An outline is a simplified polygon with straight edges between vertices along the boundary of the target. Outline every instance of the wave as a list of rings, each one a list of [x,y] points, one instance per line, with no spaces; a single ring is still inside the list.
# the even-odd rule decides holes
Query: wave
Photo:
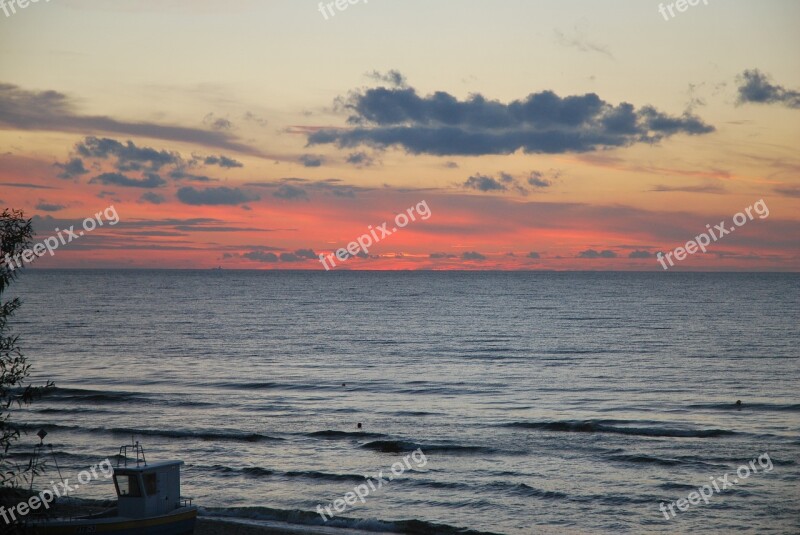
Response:
[[[554,490],[538,488],[526,483],[522,483],[503,481],[498,481],[485,486],[489,493],[505,495],[509,493],[544,500],[567,501],[575,503],[621,505],[653,502],[653,496],[612,494],[608,492],[597,494],[585,494],[569,493],[558,490]]]
[[[409,452],[420,449],[424,452],[469,453],[496,453],[496,449],[478,446],[472,446],[437,444],[432,445],[418,444],[410,441],[396,440],[377,440],[360,445],[363,448],[386,453],[402,453]]]
[[[272,382],[252,382],[248,383],[232,382],[224,382],[222,383],[216,383],[211,386],[218,388],[233,389],[273,389],[282,388],[289,389],[291,385]]]
[[[37,423],[29,423],[21,422],[19,423],[13,423],[14,427],[18,428],[25,431],[37,431],[40,429],[44,429],[48,432],[55,430],[64,430],[68,431],[70,430],[85,429],[79,426],[44,423],[39,422]]]
[[[731,411],[746,410],[753,410],[769,412],[771,411],[778,412],[800,412],[800,404],[785,404],[763,403],[743,403],[740,408],[733,403],[701,403],[688,405],[688,408],[697,409],[710,409]]]
[[[162,393],[148,393],[124,391],[86,389],[63,387],[54,387],[46,390],[42,394],[42,398],[54,401],[72,401],[84,403],[109,404],[117,403],[144,402],[150,403],[157,401],[161,404],[165,404],[170,406],[187,407],[214,406],[214,403],[195,401],[188,401],[184,399],[175,400],[163,397]]]
[[[719,429],[686,429],[659,427],[636,427],[621,425],[615,425],[620,421],[598,420],[586,420],[582,421],[559,421],[537,422],[514,422],[503,425],[507,427],[551,431],[587,433],[603,433],[641,436],[662,437],[708,438],[735,435],[734,431]]]
[[[87,402],[118,403],[134,401],[151,401],[150,397],[141,393],[122,391],[96,390],[73,388],[54,387],[54,388],[45,390],[42,394],[42,398],[61,399]]]
[[[188,438],[202,440],[221,440],[250,442],[273,441],[282,441],[286,439],[262,434],[236,431],[212,430],[169,430],[126,428],[106,428],[102,427],[88,428],[80,426],[43,423],[20,423],[17,427],[26,431],[37,430],[43,428],[48,431],[57,430],[73,431],[78,430],[83,432],[121,434],[128,436],[148,436],[170,438]]]
[[[406,411],[400,410],[402,411],[396,411],[390,414],[398,416],[408,416],[412,417],[431,416],[440,414],[442,413],[436,413],[424,411]]]
[[[109,429],[99,428],[91,431],[105,431],[118,434],[152,436],[170,438],[190,438],[202,440],[224,440],[250,442],[273,441],[282,441],[286,439],[257,433],[251,433],[235,431],[214,431],[204,430],[200,431],[184,430],[165,430],[147,429],[113,428]]]
[[[415,443],[407,441],[391,440],[378,440],[370,442],[361,445],[362,448],[369,449],[385,453],[401,453],[414,451],[422,446]]]
[[[605,457],[610,460],[632,464],[650,464],[660,466],[671,466],[684,465],[725,470],[731,464],[738,461],[734,459],[724,459],[713,457],[702,458],[694,455],[683,455],[670,458],[666,458],[643,454],[618,454]]]
[[[674,466],[683,464],[681,460],[675,459],[669,459],[641,454],[623,454],[619,455],[612,455],[607,458],[613,461],[617,461],[635,464],[652,464],[662,466]]]
[[[295,383],[283,383],[268,381],[246,382],[237,382],[227,382],[213,383],[210,385],[203,383],[199,386],[210,386],[216,388],[235,390],[283,390],[306,391],[337,390],[344,388],[351,390],[355,389],[357,385],[343,387],[341,383],[329,384]]]
[[[555,491],[540,489],[531,486],[524,483],[520,483],[513,486],[512,490],[520,494],[531,497],[561,500],[569,498],[568,494],[559,491]]]
[[[386,437],[387,435],[380,433],[361,432],[359,431],[351,432],[345,431],[325,430],[323,431],[319,431],[307,433],[305,435],[312,438],[333,439],[362,438],[377,438]]]
[[[238,473],[253,477],[274,477],[297,478],[309,479],[321,481],[351,481],[359,484],[365,480],[365,476],[354,474],[336,474],[316,471],[312,470],[306,471],[299,470],[282,472],[255,466],[251,466],[240,468],[235,468],[218,464],[210,467],[209,469],[224,473]]]
[[[68,414],[91,413],[95,414],[100,413],[108,413],[113,411],[108,410],[93,408],[87,408],[74,407],[70,408],[51,408],[31,409],[32,412],[42,414]]]
[[[52,463],[54,456],[57,461],[63,461],[64,459],[81,460],[87,460],[91,462],[97,462],[97,455],[93,455],[77,453],[72,453],[67,451],[46,449],[39,454],[41,461],[48,463]],[[31,459],[32,455],[31,451],[10,451],[4,454],[4,458],[18,460],[19,459],[27,461]]]
[[[366,478],[362,475],[348,474],[334,474],[316,471],[290,471],[283,473],[286,477],[293,478],[306,478],[318,480],[345,481],[363,482]]]
[[[680,491],[689,490],[695,490],[699,487],[697,485],[693,485],[680,483],[667,482],[658,485],[658,487],[662,489],[671,491],[672,490]]]
[[[264,507],[239,507],[235,508],[200,508],[200,517],[231,521],[242,520],[251,522],[260,520],[281,522],[296,526],[323,526],[333,528],[353,529],[381,533],[400,533],[410,535],[500,535],[496,533],[477,531],[448,525],[420,520],[406,520],[390,522],[373,519],[360,519],[335,517],[325,522],[318,513],[300,510],[283,510]]]

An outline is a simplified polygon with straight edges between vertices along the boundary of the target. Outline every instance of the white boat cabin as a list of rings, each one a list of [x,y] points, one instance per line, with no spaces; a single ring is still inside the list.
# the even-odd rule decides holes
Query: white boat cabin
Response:
[[[114,481],[118,498],[118,513],[120,517],[135,518],[151,517],[170,513],[181,506],[180,483],[180,468],[184,461],[168,461],[153,464],[131,467],[115,467],[114,472]]]
[[[118,506],[118,515],[127,518],[145,518],[167,514],[184,505],[181,496],[181,466],[184,461],[170,461],[148,464],[144,457],[144,448],[137,442],[129,446],[120,447],[120,456],[122,463],[118,462],[114,470],[114,486],[117,490]],[[128,448],[134,449],[136,456],[136,466],[128,466]]]

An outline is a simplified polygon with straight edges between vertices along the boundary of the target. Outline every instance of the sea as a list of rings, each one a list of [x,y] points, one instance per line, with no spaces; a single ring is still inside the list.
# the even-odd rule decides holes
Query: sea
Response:
[[[33,482],[40,489],[63,476],[74,484],[80,472],[107,459],[117,462],[120,445],[140,441],[148,461],[184,460],[182,490],[205,515],[257,523],[278,522],[388,533],[433,534],[644,533],[800,534],[800,274],[768,273],[431,272],[88,270],[27,270],[8,290],[24,300],[12,323],[37,384],[51,379],[57,386],[14,417],[27,431],[11,452],[22,463],[33,454],[39,428],[48,432],[39,455],[49,460],[47,472]],[[113,483],[100,477],[72,492],[75,498],[113,499]],[[381,484],[353,504],[335,501],[382,474]],[[334,514],[325,521],[318,512],[327,506]]]

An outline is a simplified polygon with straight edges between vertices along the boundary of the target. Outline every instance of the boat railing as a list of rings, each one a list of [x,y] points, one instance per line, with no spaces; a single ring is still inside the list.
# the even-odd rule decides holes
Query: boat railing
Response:
[[[180,496],[179,499],[182,504],[182,507],[188,507],[192,506],[193,497],[188,497]]]
[[[120,467],[120,463],[123,463],[123,467],[128,467],[128,460],[129,450],[133,450],[130,454],[132,457],[135,452],[135,458],[137,467],[141,464],[147,465],[145,454],[143,447],[138,441],[134,442],[132,438],[132,444],[124,445],[120,447],[119,454],[117,458],[117,467]],[[132,458],[130,462],[134,462]]]

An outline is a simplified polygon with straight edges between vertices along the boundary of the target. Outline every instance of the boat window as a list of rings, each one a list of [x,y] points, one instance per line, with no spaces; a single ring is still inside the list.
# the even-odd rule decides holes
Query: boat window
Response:
[[[138,477],[135,475],[116,475],[115,479],[118,491],[120,497],[141,497],[141,492],[138,481]]]
[[[143,476],[145,491],[148,496],[152,496],[157,494],[157,483],[156,474],[146,474]]]

